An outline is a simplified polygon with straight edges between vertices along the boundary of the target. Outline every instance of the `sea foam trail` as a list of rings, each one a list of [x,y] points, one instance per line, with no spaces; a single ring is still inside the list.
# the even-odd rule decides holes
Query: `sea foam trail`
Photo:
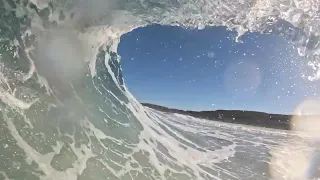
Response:
[[[304,173],[295,174],[286,172],[284,154],[289,155],[299,147],[299,152],[311,152],[312,148],[300,142],[309,138],[287,132],[276,132],[253,128],[212,122],[181,115],[166,114],[143,108],[125,86],[121,71],[120,60],[117,50],[121,35],[143,26],[153,23],[198,28],[209,26],[226,26],[230,29],[234,29],[241,35],[247,31],[265,32],[281,18],[300,28],[300,32],[290,28],[288,37],[297,48],[301,55],[307,56],[314,71],[309,80],[318,80],[319,37],[319,1],[257,1],[165,0],[161,1],[133,0],[52,1],[46,0],[14,1],[0,1],[1,24],[0,29],[1,57],[1,111],[2,117],[0,131],[2,135],[0,142],[1,162],[0,177],[5,179],[164,179],[267,179],[271,177],[278,179],[293,179],[290,177],[305,177]],[[273,147],[279,148],[285,142],[290,144],[285,152],[274,151],[275,161],[269,153]],[[271,29],[278,33],[288,34],[286,29]],[[269,169],[280,169],[276,174]],[[270,159],[275,163],[269,168]],[[287,142],[297,137],[298,141]],[[252,166],[252,162],[258,162],[256,166]],[[77,62],[76,69],[71,67]]]

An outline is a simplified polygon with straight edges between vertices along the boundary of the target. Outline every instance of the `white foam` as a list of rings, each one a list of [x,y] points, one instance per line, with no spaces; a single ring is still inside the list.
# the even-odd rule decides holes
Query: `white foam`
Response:
[[[35,99],[30,102],[26,102],[21,100],[17,98],[12,94],[9,93],[1,88],[0,89],[0,99],[5,103],[10,106],[14,108],[27,109],[29,109],[32,105],[38,101],[38,99]]]

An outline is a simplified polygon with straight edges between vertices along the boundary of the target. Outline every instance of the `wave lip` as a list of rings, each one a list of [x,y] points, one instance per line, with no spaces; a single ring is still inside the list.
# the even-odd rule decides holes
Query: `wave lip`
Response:
[[[282,29],[273,33],[284,34],[295,33],[295,35],[288,37],[300,54],[307,57],[310,65],[314,72],[306,77],[311,81],[319,79],[319,55],[320,47],[319,43],[320,27],[319,2],[315,0],[306,1],[302,0],[293,2],[289,0],[275,1],[277,0],[256,0],[244,1],[236,0],[228,1],[198,0],[194,1],[188,0],[164,0],[160,1],[146,0],[141,1],[133,0],[129,1],[125,0],[94,0],[90,2],[83,0],[77,1],[54,1],[49,3],[48,7],[55,7],[45,21],[49,20],[65,27],[70,27],[85,34],[88,36],[97,40],[93,45],[101,47],[104,44],[112,45],[115,53],[121,36],[135,28],[154,23],[165,25],[175,25],[193,28],[203,28],[207,26],[225,26],[238,32],[237,42],[245,32],[260,32],[267,33],[270,26],[281,20],[288,21],[292,26],[301,30],[301,32],[297,33],[289,29]],[[41,8],[45,7],[43,1],[35,1]],[[93,37],[102,37],[97,39]],[[104,42],[101,44],[102,38]],[[60,17],[63,13],[63,18]]]
[[[302,31],[299,32],[288,29],[284,29],[272,32],[280,35],[294,33],[294,36],[287,36],[288,40],[294,45],[301,55],[307,56],[314,69],[314,73],[309,75],[308,79],[313,81],[318,79],[320,44],[319,46],[320,25],[320,19],[319,10],[320,4],[317,0],[305,1],[302,0],[293,2],[289,0],[278,1],[272,0],[259,0],[241,1],[237,0],[227,1],[199,0],[195,1],[187,0],[167,0],[157,1],[145,0],[143,1],[122,1],[110,2],[111,6],[107,6],[105,10],[99,10],[90,12],[96,17],[92,21],[91,27],[100,26],[107,26],[130,30],[134,28],[154,23],[165,25],[176,25],[191,28],[197,28],[201,29],[207,26],[225,26],[238,32],[238,36],[236,40],[240,40],[240,36],[247,32],[261,32],[266,33],[270,26],[276,24],[279,20],[288,22],[294,27]],[[97,1],[97,7],[101,1],[96,0],[91,3],[92,9],[95,9],[95,1]],[[114,38],[119,39],[120,35]],[[99,11],[109,13],[104,14]],[[126,33],[129,31],[124,31],[121,33]],[[77,4],[81,7],[81,3]]]

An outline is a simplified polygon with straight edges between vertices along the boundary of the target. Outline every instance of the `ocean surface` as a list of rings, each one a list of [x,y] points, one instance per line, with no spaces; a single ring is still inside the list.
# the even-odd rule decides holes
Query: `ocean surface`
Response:
[[[319,178],[319,140],[313,136],[320,133],[309,133],[293,131],[285,131],[223,123],[199,119],[177,114],[164,113],[143,107],[128,90],[123,79],[120,65],[121,59],[116,50],[122,35],[136,28],[152,24],[179,26],[190,28],[204,28],[208,26],[225,26],[238,32],[239,36],[248,31],[266,33],[275,33],[286,37],[302,57],[306,56],[312,71],[305,75],[306,80],[313,81],[320,79],[319,66],[320,2],[316,0],[230,0],[75,0],[0,0],[0,7],[0,169],[0,180],[65,180],[80,180],[121,179],[125,180],[164,179],[188,180],[213,179],[276,179],[310,179]],[[286,21],[298,29],[271,28],[279,20]]]

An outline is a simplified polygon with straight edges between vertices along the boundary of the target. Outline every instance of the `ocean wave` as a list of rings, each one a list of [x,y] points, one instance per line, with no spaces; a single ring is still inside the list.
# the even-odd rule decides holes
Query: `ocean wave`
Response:
[[[296,48],[302,56],[306,56],[313,73],[305,77],[312,81],[320,79],[319,51],[320,19],[319,14],[320,2],[316,0],[305,1],[275,0],[226,1],[200,0],[93,0],[89,1],[83,0],[66,1],[62,0],[2,0],[0,4],[1,21],[0,26],[0,107],[2,116],[0,130],[2,137],[0,141],[0,178],[5,179],[231,179],[267,179],[273,175],[270,169],[280,169],[275,176],[276,179],[296,177],[295,173],[289,174],[281,163],[286,161],[280,158],[269,168],[270,151],[274,146],[278,147],[289,139],[304,138],[289,132],[276,133],[257,130],[207,121],[186,116],[167,114],[143,108],[126,87],[121,73],[120,60],[117,49],[121,36],[136,28],[155,23],[159,24],[203,29],[207,26],[224,26],[239,33],[235,41],[241,41],[241,35],[248,32],[274,33],[286,36]],[[301,147],[299,151],[307,153],[312,150],[300,141],[291,141],[285,152],[273,152],[280,156]],[[286,21],[296,28],[285,29],[274,26],[281,21]],[[258,161],[259,166],[252,167],[253,161]]]

